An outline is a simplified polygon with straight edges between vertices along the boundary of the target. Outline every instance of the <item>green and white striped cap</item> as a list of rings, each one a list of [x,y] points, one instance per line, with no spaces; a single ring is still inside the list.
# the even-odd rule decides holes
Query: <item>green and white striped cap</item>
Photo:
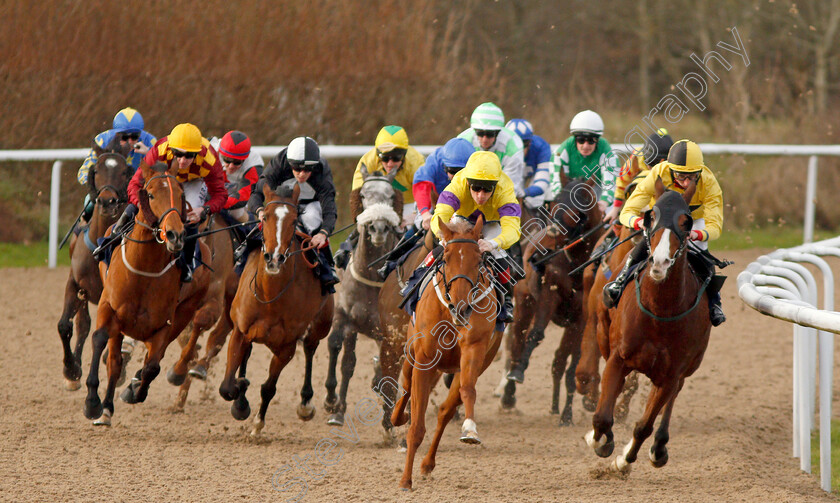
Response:
[[[486,102],[478,106],[471,115],[470,124],[473,129],[484,130],[500,130],[504,127],[505,121],[503,112],[498,106],[491,102]]]

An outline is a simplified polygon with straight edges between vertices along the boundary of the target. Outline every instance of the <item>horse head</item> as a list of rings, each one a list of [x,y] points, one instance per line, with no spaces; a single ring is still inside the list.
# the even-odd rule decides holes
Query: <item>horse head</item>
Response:
[[[103,215],[110,218],[116,218],[127,201],[127,187],[132,174],[131,170],[124,156],[118,153],[107,152],[98,156],[97,161],[89,174],[88,181],[88,188],[91,198],[100,209]]]
[[[644,225],[649,248],[652,252],[649,259],[652,263],[649,274],[654,281],[661,282],[666,278],[669,270],[683,252],[687,244],[693,221],[689,204],[696,190],[696,184],[691,183],[682,195],[675,191],[665,189],[661,178],[657,178],[655,185],[657,201],[653,208],[644,213]]]
[[[184,225],[187,213],[186,202],[182,185],[176,178],[177,165],[170,167],[161,161],[150,167],[143,161],[140,167],[145,183],[143,187],[138,194],[141,212],[138,218],[141,225],[152,230],[158,242],[166,244],[167,250],[173,253],[179,252],[184,246]]]
[[[356,223],[358,232],[362,238],[368,238],[374,247],[379,248],[386,245],[388,238],[396,235],[401,220],[390,204],[380,203],[369,204],[365,209],[357,218]]]
[[[297,205],[300,194],[300,185],[295,183],[293,188],[288,185],[280,185],[274,191],[266,184],[263,188],[263,193],[265,197],[263,229],[263,256],[265,264],[265,270],[268,274],[275,275],[279,273],[281,267],[289,257],[295,234],[295,227],[298,215]]]
[[[598,197],[594,187],[597,182],[594,176],[585,182],[578,180],[571,180],[564,185],[556,200],[550,204],[550,212],[553,223],[559,227],[561,233],[565,236],[567,241],[574,239],[593,226],[598,225],[601,220],[601,211],[597,203]]]
[[[448,308],[457,326],[467,323],[474,309],[474,303],[481,294],[483,288],[479,286],[482,278],[482,254],[479,249],[478,244],[484,224],[484,216],[480,214],[474,226],[470,226],[469,222],[465,220],[459,220],[446,224],[439,218],[439,226],[442,239],[445,243],[443,254],[443,275],[445,291],[444,297],[448,304]],[[487,309],[479,309],[480,312],[487,312]]]

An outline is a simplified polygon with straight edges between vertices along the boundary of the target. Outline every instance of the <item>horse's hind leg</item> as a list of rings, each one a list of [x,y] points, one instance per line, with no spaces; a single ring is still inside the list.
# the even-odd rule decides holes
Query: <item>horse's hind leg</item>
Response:
[[[348,334],[344,339],[343,352],[341,367],[342,378],[339,389],[338,400],[335,413],[330,416],[327,424],[341,426],[344,424],[344,416],[346,409],[346,399],[350,381],[353,377],[357,359],[356,358],[355,350],[358,334],[354,332]]]
[[[406,359],[405,359],[402,366],[403,384],[403,393],[397,402],[391,416],[391,421],[394,426],[403,426],[408,420],[408,416],[405,412],[405,409],[411,395],[412,385],[413,365]]]
[[[110,426],[112,417],[114,412],[114,397],[115,391],[124,368],[122,354],[120,350],[123,337],[122,333],[117,333],[115,337],[109,338],[108,343],[109,354],[107,362],[107,368],[108,382],[103,404],[103,413],[98,419],[94,420],[94,425],[103,426]]]
[[[436,376],[433,370],[425,371],[414,369],[411,381],[411,387],[414,398],[411,404],[412,423],[407,434],[407,441],[406,464],[400,483],[401,489],[412,489],[412,474],[415,455],[425,435],[425,415],[428,404],[432,382]],[[410,373],[412,366],[408,363]]]
[[[268,377],[261,387],[261,402],[259,411],[255,418],[251,436],[258,436],[265,424],[265,415],[269,404],[276,392],[276,385],[280,374],[283,368],[287,365],[294,355],[296,344],[293,342],[280,348],[274,355],[270,363]]]
[[[213,359],[217,356],[224,344],[226,339],[232,328],[233,324],[228,311],[223,313],[219,321],[208,336],[204,356],[194,364],[188,372],[189,375],[200,380],[206,380],[208,371]]]
[[[111,335],[116,336],[119,332],[119,327],[116,325],[113,310],[106,302],[99,306],[98,315],[98,323],[99,327],[94,333],[92,339],[92,358],[86,383],[88,390],[85,402],[84,413],[88,419],[95,419],[101,416],[103,409],[102,403],[98,395],[100,358]]]
[[[171,341],[172,329],[179,330],[178,324],[171,326],[165,326],[160,329],[150,338],[146,341],[147,351],[145,360],[140,372],[140,378],[139,382],[133,380],[124,390],[119,397],[124,401],[131,404],[144,402],[147,396],[149,387],[151,383],[157,376],[160,372],[160,362],[163,358],[168,345]]]
[[[448,396],[439,408],[437,426],[435,433],[428,452],[421,464],[421,473],[425,475],[431,473],[435,467],[435,459],[437,450],[445,428],[446,426],[454,416],[458,406],[461,404],[460,387],[460,374],[456,373],[450,386]]]
[[[559,412],[559,402],[560,382],[565,372],[566,399],[559,423],[560,426],[567,426],[572,424],[572,402],[574,397],[575,387],[574,375],[580,358],[580,332],[582,328],[578,322],[565,329],[559,346],[556,352],[552,367],[553,387],[552,408],[551,412],[555,414]],[[567,367],[566,360],[570,360]]]
[[[616,421],[624,421],[629,413],[630,403],[638,388],[638,372],[632,371],[626,380],[624,387],[617,402],[614,415]]]
[[[327,394],[324,404],[325,410],[328,414],[335,414],[338,410],[338,405],[339,399],[336,393],[338,357],[344,342],[346,321],[340,314],[335,317],[331,331],[328,337],[328,346],[329,355],[328,374],[325,383]]]
[[[600,382],[599,367],[601,357],[597,342],[597,332],[598,318],[596,313],[589,311],[585,324],[580,346],[581,358],[575,370],[576,391],[582,395],[582,404],[585,410],[594,413],[598,398],[598,390]]]
[[[656,418],[663,406],[672,401],[676,396],[679,386],[677,380],[675,379],[660,387],[654,385],[650,394],[645,411],[642,417],[636,424],[633,434],[633,438],[625,447],[622,453],[617,456],[614,461],[614,466],[618,471],[627,473],[630,469],[630,464],[635,462],[639,450],[643,442],[650,436],[653,431],[653,426]],[[666,426],[665,434],[667,438],[667,421]]]
[[[391,418],[399,387],[398,382],[400,369],[399,364],[402,351],[402,343],[398,340],[402,333],[391,333],[387,331],[380,345],[380,364],[382,376],[374,387],[374,391],[381,396],[383,404],[383,411],[382,426],[386,442],[395,442],[396,438]]]
[[[593,416],[593,429],[584,436],[588,445],[593,448],[598,456],[607,457],[612,454],[614,447],[612,428],[613,422],[613,414],[616,398],[624,384],[625,378],[629,370],[616,350],[608,359],[604,370],[602,382],[602,389],[597,408]]]
[[[303,341],[303,346],[305,358],[305,372],[303,385],[300,392],[301,402],[297,409],[297,414],[300,419],[304,421],[309,421],[315,416],[315,407],[310,403],[314,395],[314,391],[312,385],[312,372],[314,355],[319,345],[320,337],[313,336],[313,332],[317,329],[313,326],[308,334]]]

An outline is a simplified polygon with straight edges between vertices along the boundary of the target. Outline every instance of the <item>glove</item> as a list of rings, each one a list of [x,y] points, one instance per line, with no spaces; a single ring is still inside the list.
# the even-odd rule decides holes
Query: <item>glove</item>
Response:
[[[704,239],[704,235],[702,231],[698,230],[691,230],[689,234],[689,239],[692,241],[703,241]]]
[[[634,220],[632,225],[634,230],[642,230],[644,221],[642,218],[638,218]]]

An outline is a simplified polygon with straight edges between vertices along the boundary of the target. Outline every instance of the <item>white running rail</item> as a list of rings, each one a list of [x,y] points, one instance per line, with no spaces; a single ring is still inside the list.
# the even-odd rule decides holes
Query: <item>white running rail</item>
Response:
[[[808,171],[807,177],[803,242],[808,243],[813,240],[813,234],[817,179],[817,155],[840,156],[840,145],[757,145],[735,144],[700,144],[701,150],[706,154],[732,154],[794,156],[809,156]],[[51,180],[49,238],[49,251],[48,266],[55,269],[57,257],[60,175],[63,161],[82,160],[88,155],[89,149],[76,149],[12,150],[0,150],[0,161],[54,161]],[[359,158],[372,148],[372,146],[355,146],[323,145],[320,152],[327,158]],[[252,149],[265,158],[270,158],[277,154],[285,146],[257,146]],[[414,146],[421,154],[428,155],[439,146],[431,145]],[[616,145],[614,151],[625,154],[641,145]],[[552,145],[552,151],[560,145]]]
[[[825,491],[831,491],[831,418],[834,352],[834,334],[840,333],[840,312],[834,311],[834,280],[832,270],[822,257],[840,257],[840,237],[819,242],[806,244],[790,249],[782,249],[759,257],[740,273],[737,280],[739,295],[745,303],[763,314],[793,323],[793,457],[800,457],[800,468],[806,472],[811,473],[810,438],[815,407],[817,361],[819,365],[820,486]],[[810,264],[820,270],[823,282],[823,309],[818,309],[818,286],[813,274],[801,264]]]

